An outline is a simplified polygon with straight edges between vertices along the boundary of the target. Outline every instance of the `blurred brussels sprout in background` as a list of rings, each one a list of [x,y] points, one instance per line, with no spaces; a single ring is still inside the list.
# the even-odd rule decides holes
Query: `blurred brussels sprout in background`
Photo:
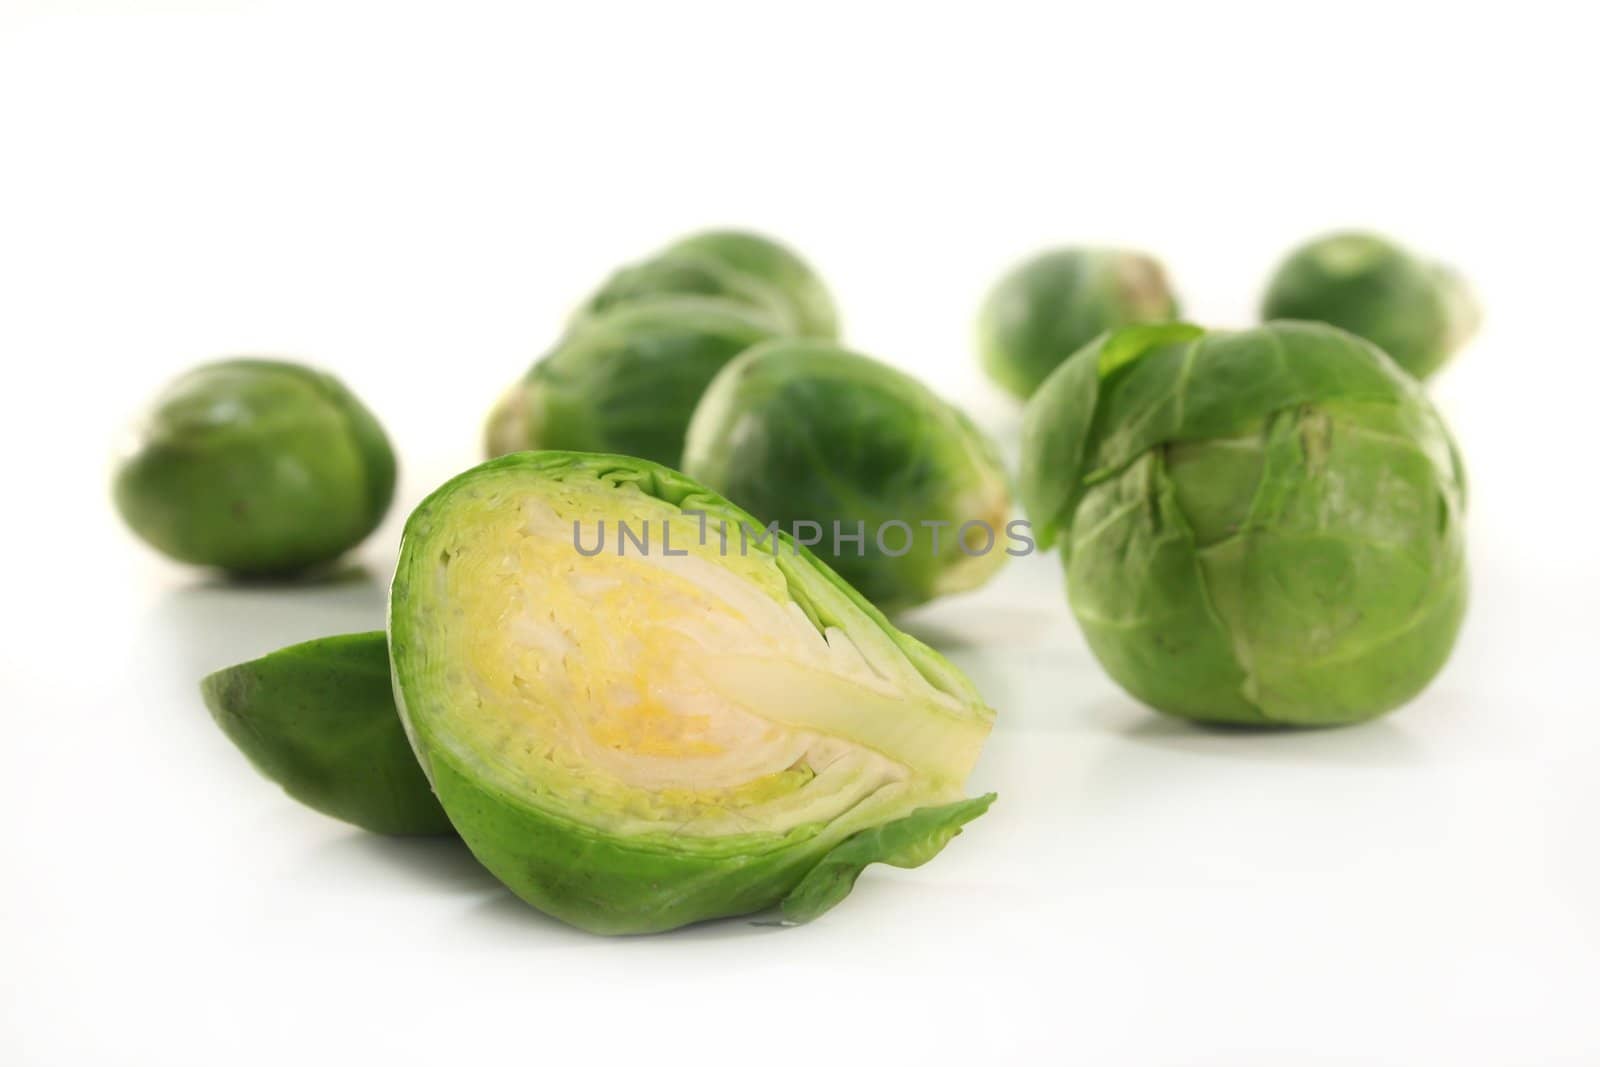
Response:
[[[1021,263],[996,284],[979,312],[978,340],[982,364],[993,381],[1025,400],[1053,370],[1069,356],[1105,330],[1131,324],[1169,321],[1178,314],[1178,305],[1159,261],[1138,252],[1096,248],[1063,248],[1043,253]]]
[[[772,337],[802,334],[833,335],[837,325],[831,297],[810,267],[787,247],[760,235],[738,231],[707,231],[678,241],[654,257],[618,271],[578,310],[565,336],[493,408],[486,429],[486,452],[492,457],[520,450],[556,449],[623,453],[678,467],[690,412],[716,371],[747,347]]]
[[[408,835],[447,834],[452,828],[416,760],[394,703],[386,636],[381,632],[335,636],[299,644],[207,676],[201,683],[202,697],[222,730],[260,771],[296,799],[325,814],[377,833]]]
[[[1072,356],[1036,393],[1025,411],[1020,492],[1041,547],[1059,540],[1067,569],[1067,597],[1094,653],[1114,679],[1140,700],[1173,715],[1225,723],[1318,726],[1370,719],[1408,701],[1432,679],[1449,655],[1464,614],[1467,594],[1463,538],[1464,487],[1461,466],[1449,432],[1417,383],[1372,344],[1327,325],[1284,322],[1236,333],[1207,333],[1187,325],[1131,327],[1099,339]]]
[[[833,299],[819,276],[806,261],[789,248],[767,237],[746,231],[720,230],[700,233],[681,240],[667,249],[668,255],[683,252],[705,255],[769,284],[786,297],[792,310],[796,334],[832,340],[838,336],[838,318]]]
[[[881,610],[895,611],[983,584],[1006,559],[1010,499],[1006,479],[993,446],[964,415],[909,376],[876,361],[822,341],[783,338],[747,351],[718,374],[693,415],[685,449],[683,470],[768,522],[795,533]]]
[[[612,275],[580,309],[576,321],[640,299],[686,294],[721,298],[746,305],[769,317],[776,333],[833,338],[838,330],[833,302],[823,283],[806,262],[788,248],[759,234],[737,231],[708,231],[680,240],[649,259],[624,267]]]
[[[764,280],[742,272],[711,256],[687,251],[667,254],[619,269],[580,307],[572,326],[579,330],[596,316],[646,300],[654,300],[667,296],[685,296],[713,297],[741,306],[763,318],[774,332],[787,334],[797,332],[798,324],[794,309],[784,295]]]
[[[392,500],[397,467],[388,439],[374,417],[336,378],[301,365],[265,359],[235,359],[202,366],[177,379],[160,395],[139,429],[135,446],[120,463],[114,478],[114,500],[125,521],[145,541],[174,559],[243,574],[287,574],[333,560],[375,530]]]
[[[1357,334],[1379,346],[1415,377],[1423,379],[1435,372],[1475,332],[1480,318],[1476,302],[1466,282],[1450,268],[1422,260],[1382,237],[1367,233],[1338,233],[1318,238],[1297,249],[1281,264],[1271,280],[1262,307],[1263,320],[1291,319],[1325,322]]]
[[[966,798],[964,788],[994,719],[968,681],[938,654],[898,631],[852,589],[781,535],[766,551],[723,551],[702,525],[753,526],[756,520],[677,472],[631,457],[525,451],[491,461],[447,482],[408,520],[390,598],[389,643],[399,712],[440,801],[473,855],[522,899],[558,919],[598,933],[640,933],[781,906],[786,920],[806,922],[840,901],[869,862],[915,867],[929,860],[994,798]]]
[[[675,467],[680,464],[686,430],[695,405],[717,372],[745,349],[778,334],[771,321],[757,310],[717,298],[671,296],[637,300],[596,316],[576,327],[503,397],[489,418],[485,445],[490,456],[531,449],[614,452],[641,457]]]

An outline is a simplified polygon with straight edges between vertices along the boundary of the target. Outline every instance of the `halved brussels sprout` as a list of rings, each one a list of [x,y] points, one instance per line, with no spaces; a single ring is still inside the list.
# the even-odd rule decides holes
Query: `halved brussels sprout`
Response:
[[[666,250],[668,255],[681,252],[707,255],[773,286],[787,297],[794,314],[795,332],[801,335],[831,340],[838,336],[838,315],[831,296],[820,277],[808,263],[788,247],[762,235],[745,231],[721,230],[703,232],[678,241]]]
[[[262,658],[213,673],[201,682],[202,697],[222,730],[264,775],[279,784],[290,796],[323,813],[374,832],[401,835],[444,834],[452,829],[411,749],[393,699],[386,636],[380,631],[324,638],[292,646]]]
[[[286,574],[333,560],[373,532],[392,500],[397,466],[388,439],[372,414],[335,378],[302,365],[263,359],[235,359],[201,366],[176,380],[161,394],[139,430],[136,446],[120,464],[114,479],[114,500],[126,523],[146,542],[174,559],[244,574]]]
[[[1107,329],[1133,324],[1169,321],[1178,314],[1178,305],[1160,263],[1148,255],[1125,250],[1094,248],[1063,248],[1042,253],[1020,264],[998,282],[983,304],[978,324],[979,346],[983,367],[995,382],[1025,400],[1053,370],[1078,349]]]
[[[1418,379],[1427,378],[1475,333],[1479,317],[1477,305],[1464,280],[1448,267],[1422,260],[1379,235],[1358,233],[1335,233],[1311,241],[1288,256],[1274,274],[1262,305],[1263,320],[1288,319],[1327,322],[1372,341]]]
[[[1132,327],[1104,336],[1071,357],[1037,392],[1025,411],[1021,494],[1041,547],[1059,541],[1067,567],[1067,596],[1094,653],[1115,680],[1143,702],[1176,716],[1227,723],[1309,726],[1355,722],[1382,714],[1415,696],[1446,662],[1464,615],[1467,591],[1463,539],[1464,485],[1460,462],[1447,429],[1415,381],[1372,344],[1329,326],[1307,323],[1276,323],[1239,333],[1208,333],[1187,325]]]
[[[919,866],[993,799],[964,799],[964,787],[993,719],[970,683],[936,653],[901,633],[827,568],[782,535],[762,548],[720,547],[717,529],[756,528],[754,519],[681,474],[642,460],[617,456],[523,452],[488,462],[444,484],[410,516],[391,593],[389,633],[397,700],[416,751],[455,827],[480,861],[530,905],[574,925],[601,933],[645,933],[781,905],[788,920],[807,921],[843,898],[866,863]]]
[[[989,579],[1007,557],[1010,492],[995,448],[965,416],[911,377],[869,358],[821,341],[775,340],[752,349],[721,370],[693,415],[684,455],[684,470],[767,521],[799,536],[880,609],[894,612],[945,594],[973,589]]]
[[[624,453],[674,466],[680,464],[686,430],[695,405],[717,372],[745,349],[779,332],[758,312],[725,300],[670,295],[626,304],[592,318],[571,332],[502,398],[489,418],[485,446],[491,457],[515,451],[545,449]]]

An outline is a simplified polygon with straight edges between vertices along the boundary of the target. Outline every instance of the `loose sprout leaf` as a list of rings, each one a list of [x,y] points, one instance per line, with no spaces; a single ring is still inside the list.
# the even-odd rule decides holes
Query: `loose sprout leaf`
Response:
[[[388,651],[383,631],[315,639],[209,675],[200,683],[203,697],[221,729],[266,777],[278,783],[290,796],[323,813],[372,831],[389,834],[444,834],[452,829],[409,745],[393,699]]]

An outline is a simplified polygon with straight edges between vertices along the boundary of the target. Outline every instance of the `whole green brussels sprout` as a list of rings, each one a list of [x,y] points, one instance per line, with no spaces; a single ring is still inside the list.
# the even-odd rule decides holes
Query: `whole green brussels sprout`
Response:
[[[1178,305],[1160,263],[1149,256],[1131,251],[1095,248],[1062,248],[1043,253],[1021,263],[995,285],[982,307],[977,328],[982,365],[994,381],[1023,400],[1030,396],[1043,380],[1069,356],[1105,330],[1131,324],[1171,321],[1178,313]]]
[[[1431,376],[1477,330],[1478,308],[1464,280],[1448,267],[1425,261],[1374,233],[1333,233],[1312,241],[1291,253],[1274,274],[1262,304],[1263,320],[1290,319],[1326,322],[1371,340],[1419,380]]]
[[[124,521],[145,541],[174,559],[243,574],[284,574],[332,561],[376,529],[392,500],[397,469],[390,443],[374,416],[335,378],[305,366],[276,360],[245,358],[206,364],[178,378],[160,395],[138,431],[136,445],[117,467],[112,492]]]
[[[573,320],[573,328],[580,328],[594,317],[645,300],[656,300],[665,296],[713,297],[741,305],[760,316],[775,333],[796,333],[799,329],[797,311],[783,292],[762,278],[748,273],[704,252],[684,250],[662,253],[653,258],[619,269],[580,307]]]
[[[1188,325],[1132,327],[1101,337],[1072,356],[1037,392],[1025,412],[1020,493],[1041,547],[1059,542],[1066,565],[1068,599],[1092,650],[1113,679],[1141,701],[1172,715],[1224,723],[1313,726],[1367,720],[1401,705],[1423,689],[1447,660],[1464,615],[1468,590],[1463,545],[1464,477],[1450,434],[1417,383],[1372,344],[1327,325],[1283,322],[1235,333],[1207,333]]]
[[[452,829],[411,749],[393,699],[386,635],[382,631],[324,638],[288,647],[265,657],[213,673],[201,682],[202,697],[222,730],[264,775],[279,784],[290,796],[323,813],[377,833],[406,835],[445,834]]]
[[[485,448],[491,457],[515,451],[545,449],[624,453],[678,467],[689,421],[696,403],[717,372],[741,352],[778,334],[770,321],[752,309],[720,299],[669,295],[625,304],[593,317],[572,331],[501,399],[488,420]]]
[[[899,611],[944,594],[973,589],[989,579],[1007,557],[1009,488],[993,444],[961,413],[911,377],[874,360],[822,341],[780,339],[755,347],[725,367],[708,388],[689,425],[683,470],[764,519],[794,533],[805,528],[807,545],[883,611]]]
[[[699,233],[678,241],[666,250],[667,255],[684,252],[708,256],[771,285],[786,297],[793,313],[794,331],[800,335],[832,340],[838,336],[838,318],[834,301],[820,277],[804,259],[783,244],[756,233],[733,230],[719,230]]]
[[[417,755],[455,829],[480,862],[522,899],[560,920],[602,934],[642,933],[780,906],[789,921],[811,920],[847,895],[861,869],[873,861],[911,868],[929,860],[994,798],[966,799],[964,789],[994,716],[966,679],[939,655],[901,632],[814,557],[781,534],[762,550],[723,549],[707,529],[754,527],[755,519],[676,471],[628,456],[522,451],[481,465],[446,483],[419,506],[406,525],[390,598],[388,636],[397,703]]]

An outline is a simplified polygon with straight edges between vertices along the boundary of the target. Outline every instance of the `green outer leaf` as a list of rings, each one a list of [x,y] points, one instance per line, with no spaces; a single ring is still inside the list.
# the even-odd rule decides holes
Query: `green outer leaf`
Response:
[[[1006,561],[1004,523],[1010,512],[1009,488],[995,448],[965,416],[914,379],[885,364],[820,340],[778,339],[750,349],[717,374],[689,424],[683,470],[766,520],[792,530],[798,522],[817,522],[822,539],[815,549],[847,580],[884,611],[900,611],[942,595],[980,586]],[[965,554],[955,536],[962,522],[988,522],[996,538],[986,553]],[[842,541],[834,553],[833,523],[848,535],[861,523],[862,546]],[[900,553],[905,530],[886,528],[884,552],[874,534],[895,520],[909,525],[910,544]],[[925,521],[948,523],[941,531],[920,525]]]
[[[1102,378],[1145,355],[1151,349],[1191,341],[1203,335],[1201,328],[1180,323],[1128,327],[1100,335],[1066,361],[1042,383],[1024,410],[1019,494],[1040,549],[1050,548],[1068,529],[1082,492]]]
[[[1273,411],[1328,400],[1427,404],[1416,383],[1376,347],[1336,328],[1316,323],[1278,322],[1247,331],[1207,333],[1186,325],[1129,328],[1096,340],[1058,369],[1030,403],[1024,416],[1022,499],[1038,535],[1052,539],[1067,534],[1083,489],[1118,472],[1157,445],[1236,435],[1259,426]]]
[[[1466,607],[1466,577],[1459,496],[1432,456],[1418,444],[1431,434],[1407,425],[1414,413],[1409,406],[1367,405],[1330,401],[1315,407],[1277,413],[1261,431],[1264,469],[1236,534],[1198,551],[1205,586],[1248,675],[1244,696],[1270,720],[1304,726],[1358,722],[1400,706],[1419,692],[1447,660]]]
[[[757,833],[701,841],[664,832],[635,838],[611,834],[553,813],[528,796],[514,795],[464,765],[460,756],[435,738],[430,720],[422,713],[422,649],[432,637],[407,610],[413,585],[428,581],[435,522],[450,497],[511,474],[543,479],[594,478],[632,487],[686,511],[704,512],[708,523],[760,525],[753,517],[679,472],[628,456],[524,451],[492,460],[454,478],[430,495],[408,519],[390,601],[389,631],[397,704],[416,753],[455,825],[474,855],[517,895],[540,910],[580,928],[606,934],[655,932],[706,919],[759,911],[777,904],[826,853],[861,827],[848,827],[849,814],[831,825],[800,825],[783,834]],[[988,724],[993,716],[968,680],[938,653],[898,630],[873,606],[806,549],[780,531],[775,559],[796,601],[818,627],[839,626],[870,648],[873,639],[903,654],[915,675],[961,702],[962,713]],[[938,848],[931,835],[925,839],[928,857]],[[954,783],[933,783],[937,792],[955,788]]]
[[[1151,452],[1113,479],[1092,488],[1081,504],[1082,522],[1074,528],[1074,543],[1067,557],[1068,599],[1090,648],[1110,676],[1139,700],[1170,714],[1225,722],[1262,723],[1267,719],[1244,695],[1248,677],[1237,660],[1229,632],[1210,601],[1193,536],[1159,456]]]
[[[809,922],[832,908],[849,894],[863,868],[877,861],[901,868],[914,868],[932,859],[965,825],[985,812],[997,797],[994,793],[931,808],[921,808],[898,820],[857,833],[828,852],[781,902],[785,920],[796,923]]]
[[[217,724],[254,765],[295,799],[325,814],[378,833],[412,835],[450,833],[451,826],[414,756],[394,704],[385,634],[379,631],[324,638],[287,647],[260,659],[215,672],[201,681],[201,693]]]
[[[1187,346],[1159,348],[1105,375],[1084,477],[1090,482],[1122,468],[1146,450],[1159,444],[1230,436],[1259,426],[1268,415],[1286,408],[1329,400],[1399,403],[1426,402],[1415,382],[1373,345],[1340,330],[1317,323],[1278,322],[1247,331],[1206,333]]]

